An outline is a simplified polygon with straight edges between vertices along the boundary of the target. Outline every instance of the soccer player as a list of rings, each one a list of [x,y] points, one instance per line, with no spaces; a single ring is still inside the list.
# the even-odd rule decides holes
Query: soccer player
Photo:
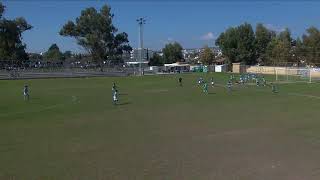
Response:
[[[272,83],[271,82],[272,91],[273,93],[277,93],[278,92],[277,89],[276,85]]]
[[[112,93],[113,93],[117,90],[116,85],[114,82],[112,88]]]
[[[180,76],[179,80],[179,84],[182,88],[182,78]]]
[[[25,85],[23,91],[24,98],[25,102],[27,100],[29,100],[29,89],[28,85]]]
[[[113,104],[116,105],[118,101],[118,92],[116,89],[113,93]]]
[[[260,83],[258,78],[254,79],[256,80],[256,85],[257,87],[261,84]]]
[[[232,82],[234,79],[234,75],[230,75],[230,81]]]
[[[203,82],[203,78],[201,76],[198,80],[198,85],[201,85]]]
[[[211,79],[211,86],[214,87],[215,83],[212,77]]]
[[[229,80],[227,84],[227,89],[229,93],[232,91],[232,82]]]
[[[244,79],[242,75],[241,74],[240,80],[240,84],[244,85],[242,84],[244,84]]]
[[[205,81],[203,87],[203,92],[207,94],[208,94],[208,85]]]
[[[264,77],[262,77],[263,86],[266,86],[267,83]]]

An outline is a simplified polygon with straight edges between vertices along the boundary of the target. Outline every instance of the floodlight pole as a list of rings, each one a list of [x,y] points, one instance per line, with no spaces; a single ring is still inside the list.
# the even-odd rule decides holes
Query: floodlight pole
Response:
[[[143,25],[144,25],[146,21],[145,18],[141,17],[142,18],[138,18],[136,21],[138,22],[139,26],[139,43],[140,53],[139,58],[140,64],[139,62],[140,75],[143,75],[142,70],[142,61],[143,57],[142,59],[143,49]]]

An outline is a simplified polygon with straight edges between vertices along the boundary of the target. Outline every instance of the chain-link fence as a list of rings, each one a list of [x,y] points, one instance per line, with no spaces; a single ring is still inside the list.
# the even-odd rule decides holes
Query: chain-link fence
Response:
[[[47,78],[70,77],[87,77],[110,76],[125,76],[134,75],[136,70],[134,68],[126,67],[115,67],[109,68],[111,67],[97,68],[69,68],[61,67],[51,68],[53,67],[47,68],[29,68],[11,67],[13,68],[1,69],[0,72],[0,79],[19,79],[42,78]]]

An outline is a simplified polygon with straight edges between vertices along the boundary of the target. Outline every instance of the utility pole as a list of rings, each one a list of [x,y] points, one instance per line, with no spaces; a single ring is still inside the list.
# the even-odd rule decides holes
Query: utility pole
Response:
[[[143,17],[139,18],[135,21],[137,21],[139,25],[139,46],[138,51],[140,47],[139,59],[140,63],[139,62],[140,75],[143,75],[142,68],[142,62],[143,56],[142,58],[143,48],[143,26],[146,22],[145,18]]]

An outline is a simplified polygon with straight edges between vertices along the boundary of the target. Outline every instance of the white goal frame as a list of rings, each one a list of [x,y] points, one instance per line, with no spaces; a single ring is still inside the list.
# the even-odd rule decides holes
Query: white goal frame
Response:
[[[292,81],[297,82],[306,82],[311,83],[317,81],[315,80],[320,80],[320,68],[288,68],[286,67],[282,68],[278,67],[280,68],[275,68],[275,71],[276,81],[284,81],[288,82]],[[280,78],[281,77],[283,78]]]

